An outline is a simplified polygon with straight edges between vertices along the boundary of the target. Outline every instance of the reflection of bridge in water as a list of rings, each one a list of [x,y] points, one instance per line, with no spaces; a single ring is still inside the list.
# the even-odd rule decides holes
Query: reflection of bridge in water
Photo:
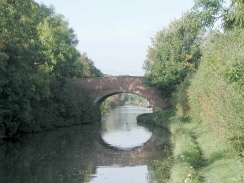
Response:
[[[138,95],[143,97],[148,100],[153,107],[153,111],[154,110],[158,107],[162,108],[166,106],[166,102],[160,97],[162,91],[159,90],[155,88],[149,87],[144,84],[144,77],[130,76],[121,76],[117,77],[99,77],[91,78],[77,79],[73,79],[71,80],[74,84],[79,85],[88,91],[89,95],[90,95],[94,102],[94,104],[100,105],[106,98],[115,94],[122,93],[130,93]]]
[[[102,145],[101,143],[97,143],[96,146],[97,151],[96,152],[96,156],[90,159],[87,159],[87,163],[92,163],[92,165],[107,166],[114,166],[121,167],[128,166],[143,165],[147,164],[148,159],[153,154],[158,151],[161,150],[161,154],[162,156],[166,156],[166,152],[165,154],[163,153],[165,148],[163,146],[167,144],[159,144],[158,139],[155,135],[152,135],[151,139],[145,144],[130,151],[120,151],[114,148],[107,148],[101,147]],[[84,164],[86,164],[85,161]],[[112,159],[110,158],[113,157]]]
[[[101,127],[98,123],[93,125],[75,126],[67,128],[63,128],[39,134],[26,135],[20,142],[10,146],[7,144],[2,144],[0,147],[0,156],[1,160],[0,165],[0,182],[69,182],[70,179],[75,178],[83,178],[86,171],[86,169],[92,168],[92,172],[87,172],[88,175],[95,172],[98,166],[106,166],[110,167],[114,166],[118,167],[129,166],[134,166],[146,164],[150,160],[166,157],[166,153],[163,152],[165,146],[169,140],[169,133],[165,131],[161,131],[157,134],[161,135],[160,139],[165,139],[165,144],[159,143],[158,136],[154,134],[150,140],[143,146],[130,151],[121,151],[110,148],[101,143],[101,136],[100,131]]]

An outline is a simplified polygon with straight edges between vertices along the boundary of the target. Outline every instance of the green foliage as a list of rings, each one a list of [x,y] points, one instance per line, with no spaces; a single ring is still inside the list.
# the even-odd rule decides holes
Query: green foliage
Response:
[[[203,182],[203,178],[200,171],[204,166],[206,161],[203,157],[203,153],[196,139],[197,137],[193,135],[192,128],[191,130],[193,124],[188,124],[184,121],[182,121],[182,119],[175,117],[170,126],[171,131],[174,135],[172,138],[172,142],[174,146],[173,154],[174,156],[175,162],[172,168],[171,181],[174,182]]]
[[[241,0],[232,0],[230,5],[228,13],[224,18],[224,26],[226,30],[236,29],[240,29],[244,28],[244,14],[243,16],[244,8],[244,2]]]
[[[6,129],[7,134],[14,134],[19,125],[19,121],[23,121],[27,115],[31,110],[31,103],[37,103],[41,98],[45,98],[49,96],[49,87],[48,85],[50,81],[48,77],[48,73],[41,69],[42,65],[40,57],[41,57],[39,50],[40,46],[37,39],[37,32],[35,28],[37,24],[37,17],[38,7],[36,3],[30,0],[25,1],[0,1],[0,15],[1,19],[0,28],[1,32],[0,37],[0,53],[1,65],[0,70],[1,76],[0,89],[1,117],[3,125],[0,125]],[[0,130],[3,134],[4,130]]]
[[[175,91],[176,86],[181,83],[188,74],[196,70],[198,66],[199,60],[201,56],[200,46],[200,36],[202,29],[202,23],[196,17],[199,15],[195,13],[186,13],[181,18],[170,23],[168,27],[158,32],[152,40],[152,44],[149,48],[147,56],[147,59],[144,63],[144,67],[143,67],[146,72],[145,76],[147,80],[147,85],[154,86],[164,91],[165,95],[164,97],[169,97],[173,91]]]
[[[38,37],[41,45],[40,51],[44,59],[45,65],[45,70],[57,78],[61,78],[74,77],[80,73],[78,72],[77,74],[76,63],[80,55],[80,54],[75,48],[78,41],[74,33],[73,29],[68,27],[68,23],[63,16],[55,13],[53,7],[48,8],[44,5],[41,5],[39,9],[41,17],[41,19],[38,23],[36,28],[38,33]]]
[[[169,109],[163,110],[164,109],[159,109],[158,111],[154,113],[150,113],[142,114],[138,116],[137,117],[137,122],[147,123],[159,126],[169,131],[170,131],[169,126],[170,123],[172,118],[173,117],[175,116],[175,112],[170,108]]]
[[[170,180],[167,182],[200,182],[202,178],[199,169],[203,167],[203,161],[202,152],[198,145],[194,136],[189,130],[190,128],[186,130],[187,121],[180,118],[176,116],[174,110],[171,108],[164,110],[160,110],[155,113],[145,114],[140,115],[136,118],[138,122],[148,123],[162,127],[170,131],[171,135],[171,142],[173,150],[173,154],[171,162],[171,169]]]
[[[211,127],[215,133],[225,136],[235,148],[238,152],[242,152],[244,149],[243,138],[243,118],[244,120],[243,111],[244,104],[243,93],[243,62],[241,62],[243,57],[244,49],[242,38],[244,37],[244,31],[233,31],[223,34],[211,35],[204,51],[202,60],[199,69],[194,77],[188,90],[188,94],[190,109],[190,115],[194,120],[211,126]]]
[[[39,131],[46,128],[53,128],[54,124],[51,120],[57,121],[61,118],[67,120],[72,120],[90,118],[92,122],[93,118],[84,111],[86,105],[90,107],[90,103],[86,99],[85,94],[81,95],[77,89],[70,87],[65,84],[65,80],[69,78],[80,77],[85,75],[84,65],[87,61],[79,62],[80,54],[75,47],[78,42],[74,33],[73,29],[68,27],[68,23],[62,15],[56,14],[53,7],[48,8],[44,5],[39,5],[32,0],[1,0],[0,3],[0,67],[0,137],[13,135],[17,133]],[[94,72],[87,73],[92,75],[96,72],[96,76],[102,75],[94,65],[90,65]],[[59,82],[64,82],[64,85],[57,85],[54,89],[59,89],[60,93],[52,88]],[[76,99],[79,104],[78,109],[83,109],[79,111],[74,109]],[[51,115],[46,109],[50,109],[55,114]],[[84,101],[77,100],[76,96]],[[67,122],[68,125],[74,122]],[[88,120],[80,120],[86,122]]]
[[[171,158],[170,174],[170,178],[167,182],[207,182],[243,182],[243,177],[242,173],[244,169],[243,166],[243,157],[241,158],[231,146],[233,145],[227,141],[224,136],[213,133],[211,128],[205,124],[201,124],[189,121],[189,119],[178,117],[174,110],[170,108],[166,110],[160,110],[155,113],[145,114],[140,115],[136,118],[138,122],[148,123],[159,126],[169,130],[171,134],[171,140],[173,155]],[[161,168],[165,168],[165,162],[162,162]],[[156,169],[154,174],[158,174],[158,170]]]
[[[104,115],[105,113],[109,113],[110,111],[113,107],[113,100],[110,99],[113,99],[109,97],[109,98],[105,100],[105,101],[101,103],[100,107],[101,115]]]
[[[228,8],[223,6],[223,5],[225,1],[223,0],[195,0],[195,4],[191,11],[194,11],[199,12],[201,16],[200,16],[202,20],[204,25],[208,27],[213,27],[216,21],[221,18],[225,17],[228,12]]]
[[[243,62],[244,55],[243,7],[243,0],[232,1],[229,7],[224,7],[224,1],[220,0],[211,1],[209,0],[197,0],[195,6],[192,11],[198,15],[195,19],[201,21],[203,26],[207,27],[211,27],[219,18],[223,18],[224,34],[220,31],[210,31],[204,35],[203,39],[199,48],[202,55],[197,58],[200,64],[195,72],[185,72],[188,77],[182,77],[182,81],[176,80],[184,64],[166,65],[164,61],[174,57],[174,61],[178,61],[176,55],[172,50],[170,53],[170,46],[173,44],[165,39],[163,43],[157,41],[157,34],[154,42],[153,49],[149,50],[150,56],[155,60],[148,60],[147,67],[149,84],[169,90],[172,95],[171,102],[175,108],[177,116],[169,118],[170,122],[166,122],[164,112],[160,112],[162,116],[158,114],[146,115],[142,115],[137,118],[139,121],[148,122],[168,128],[172,134],[172,140],[175,163],[171,170],[171,182],[243,182],[243,178],[242,174],[243,170],[244,152],[244,133],[243,123],[244,115],[243,111],[244,105],[244,88],[243,84],[244,78],[244,67]],[[164,84],[171,78],[171,88]],[[169,30],[165,29],[161,34],[168,35]],[[159,53],[163,53],[163,59],[159,58]]]
[[[149,175],[148,173],[148,178],[150,181],[151,182],[156,182],[160,181],[162,183],[167,183],[169,181],[170,177],[170,170],[172,163],[172,159],[170,158],[163,160],[157,160],[151,161],[148,165]]]
[[[227,66],[226,70],[225,77],[226,78],[228,79],[230,83],[236,83],[238,87],[239,86],[244,92],[244,79],[243,81],[244,75],[244,61],[243,57],[238,57],[240,58],[236,58],[235,62]]]
[[[188,75],[183,82],[180,83],[176,88],[175,92],[172,93],[172,96],[170,100],[171,103],[175,108],[177,115],[183,118],[189,117],[188,116],[188,112],[190,108],[188,103],[188,99],[187,90],[190,85],[190,80],[192,76],[193,75]]]
[[[200,12],[202,21],[207,27],[213,27],[214,25],[219,19],[222,20],[222,26],[223,26],[225,30],[240,29],[244,28],[244,13],[243,15],[244,9],[244,4],[243,0],[231,0],[229,5],[227,7],[224,0],[196,0],[193,9],[195,11]]]
[[[78,72],[77,77],[99,77],[103,76],[102,72],[94,66],[94,62],[90,59],[88,57],[86,53],[83,53],[79,58],[76,63],[76,68],[80,69],[80,72]]]

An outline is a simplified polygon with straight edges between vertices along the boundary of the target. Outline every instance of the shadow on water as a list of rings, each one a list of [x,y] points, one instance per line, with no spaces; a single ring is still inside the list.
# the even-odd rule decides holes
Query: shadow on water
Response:
[[[45,132],[37,134],[25,135],[14,142],[3,142],[0,147],[0,183],[20,183],[29,182],[33,183],[37,182],[39,183],[44,182],[46,183],[53,182],[57,183],[62,182],[66,183],[71,182],[100,182],[109,182],[106,176],[110,176],[110,180],[119,179],[118,176],[126,177],[125,175],[131,176],[137,179],[136,175],[152,178],[154,174],[155,164],[151,162],[162,161],[167,158],[167,152],[163,152],[169,147],[169,133],[161,128],[161,132],[154,132],[152,127],[142,125],[152,132],[151,138],[142,146],[132,149],[126,151],[108,147],[108,145],[101,140],[101,135],[104,131],[101,123],[91,124],[92,125],[75,126],[57,129],[53,131]],[[144,178],[141,182],[151,182]],[[112,173],[109,175],[105,174],[104,171]]]

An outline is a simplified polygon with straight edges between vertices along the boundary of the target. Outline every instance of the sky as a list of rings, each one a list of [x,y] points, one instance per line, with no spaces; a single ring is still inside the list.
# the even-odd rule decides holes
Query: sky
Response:
[[[81,53],[86,52],[89,58],[94,62],[95,66],[105,74],[114,75],[144,76],[143,64],[146,57],[148,48],[151,44],[151,40],[156,34],[160,30],[168,25],[172,21],[181,17],[183,12],[190,10],[194,3],[193,0],[34,0],[38,3],[42,3],[48,6],[53,5],[57,14],[62,14],[69,23],[69,27],[74,29],[76,35],[79,41],[77,48]]]

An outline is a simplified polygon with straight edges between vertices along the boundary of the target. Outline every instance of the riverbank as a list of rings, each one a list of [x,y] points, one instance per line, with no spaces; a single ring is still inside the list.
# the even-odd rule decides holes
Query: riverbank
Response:
[[[244,182],[244,174],[243,176],[244,168],[243,155],[236,152],[225,138],[221,137],[221,133],[212,132],[209,126],[194,122],[187,119],[181,118],[176,115],[173,109],[167,109],[165,110],[159,110],[158,112],[149,114],[143,114],[137,117],[138,122],[148,123],[162,127],[170,131],[174,163],[171,168],[171,175],[169,181],[174,183],[179,182],[209,182],[213,183],[220,182]]]

